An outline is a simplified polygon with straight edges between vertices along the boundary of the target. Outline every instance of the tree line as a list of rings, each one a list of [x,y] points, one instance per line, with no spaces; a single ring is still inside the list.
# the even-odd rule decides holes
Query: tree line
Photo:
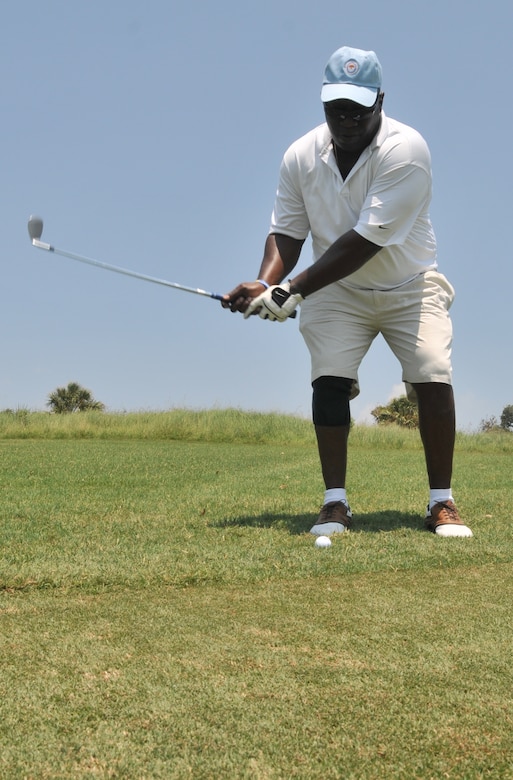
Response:
[[[76,382],[71,382],[65,387],[57,387],[48,397],[47,405],[53,413],[59,414],[80,412],[93,410],[98,411],[105,411],[105,405],[94,398],[90,390],[83,387]],[[419,427],[418,412],[417,406],[404,395],[394,398],[386,405],[378,405],[370,412],[378,425],[386,425],[393,424],[403,427],[415,429]],[[502,430],[513,432],[513,404],[504,407],[499,421],[494,416],[481,421],[479,430],[483,432]]]

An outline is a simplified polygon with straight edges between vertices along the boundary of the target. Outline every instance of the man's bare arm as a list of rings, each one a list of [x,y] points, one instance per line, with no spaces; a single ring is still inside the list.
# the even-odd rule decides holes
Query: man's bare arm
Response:
[[[293,293],[298,292],[304,297],[334,282],[349,276],[360,268],[382,248],[360,236],[356,231],[350,230],[337,239],[318,261],[311,265],[291,280],[290,288]]]

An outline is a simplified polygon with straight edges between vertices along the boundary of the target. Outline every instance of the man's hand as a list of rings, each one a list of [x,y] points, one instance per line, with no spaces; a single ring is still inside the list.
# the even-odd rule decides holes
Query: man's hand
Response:
[[[244,315],[244,319],[257,312],[260,318],[283,322],[288,318],[295,315],[295,308],[305,299],[298,293],[292,293],[290,290],[290,282],[284,284],[271,286],[258,296],[252,300],[246,309]]]
[[[252,282],[245,282],[240,284],[230,292],[223,296],[221,304],[224,308],[229,308],[233,313],[238,312],[245,312],[251,301],[260,295],[264,288],[262,282],[257,280]]]

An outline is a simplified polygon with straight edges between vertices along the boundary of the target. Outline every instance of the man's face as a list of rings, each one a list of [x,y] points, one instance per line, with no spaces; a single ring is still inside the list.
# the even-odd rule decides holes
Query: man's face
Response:
[[[381,111],[384,94],[380,92],[373,107],[368,108],[348,100],[335,100],[323,104],[327,124],[335,144],[340,150],[350,152],[360,152],[369,145],[379,129],[381,117]]]

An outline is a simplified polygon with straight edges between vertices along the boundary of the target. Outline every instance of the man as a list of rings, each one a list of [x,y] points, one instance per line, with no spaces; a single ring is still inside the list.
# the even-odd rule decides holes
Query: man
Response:
[[[285,321],[301,303],[301,332],[311,355],[313,395],[312,410],[325,489],[324,504],[311,533],[322,536],[344,531],[351,526],[352,515],[346,493],[347,444],[350,425],[350,400],[358,394],[358,367],[375,337],[381,333],[400,362],[409,397],[418,403],[420,432],[424,449],[430,488],[425,527],[440,536],[473,536],[460,517],[450,491],[455,437],[455,417],[451,361],[452,325],[448,312],[455,292],[445,277],[437,271],[436,244],[429,216],[432,183],[430,155],[424,139],[413,129],[385,116],[383,111],[382,72],[376,53],[343,46],[332,55],[325,70],[321,94],[326,122],[293,143],[284,155],[272,220],[257,281],[242,283],[224,297],[223,307],[277,321]],[[283,285],[297,264],[303,243],[311,232],[314,263]]]

